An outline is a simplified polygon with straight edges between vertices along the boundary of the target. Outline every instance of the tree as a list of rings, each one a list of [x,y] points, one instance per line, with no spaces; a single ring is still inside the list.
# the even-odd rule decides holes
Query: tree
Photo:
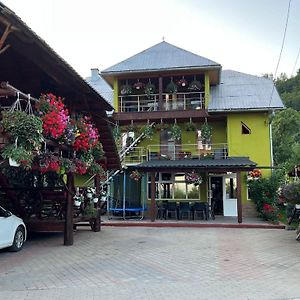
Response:
[[[296,75],[290,78],[287,78],[286,74],[284,73],[279,76],[275,81],[276,87],[285,105],[298,111],[300,111],[300,69],[299,69]]]
[[[288,168],[295,163],[296,158],[300,157],[300,119],[300,112],[297,111],[289,107],[288,109],[278,112],[275,117],[272,124],[273,132],[273,139],[274,159],[275,165],[284,166]]]

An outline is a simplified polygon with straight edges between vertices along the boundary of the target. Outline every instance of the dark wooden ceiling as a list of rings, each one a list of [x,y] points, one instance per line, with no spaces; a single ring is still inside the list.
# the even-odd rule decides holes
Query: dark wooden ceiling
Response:
[[[22,20],[0,2],[0,40],[9,24],[13,30],[8,36],[2,48],[8,45],[10,46],[0,54],[0,82],[4,81],[9,83],[23,92],[31,94],[33,97],[38,98],[40,94],[49,92],[65,98],[65,103],[73,111],[90,115],[93,119],[99,131],[101,140],[107,159],[108,169],[116,169],[120,168],[120,160],[109,123],[105,112],[114,109],[103,98],[78,75],[74,69],[70,66],[60,57],[42,40],[21,21]]]

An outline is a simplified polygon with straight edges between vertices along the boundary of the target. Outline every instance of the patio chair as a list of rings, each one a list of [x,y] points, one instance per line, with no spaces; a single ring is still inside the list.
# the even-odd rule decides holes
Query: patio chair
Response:
[[[164,218],[166,221],[167,215],[167,211],[168,201],[161,201],[157,203],[157,218],[162,219]]]
[[[175,202],[168,202],[167,207],[166,216],[167,218],[172,217],[172,214],[174,214],[174,218],[177,219],[178,219],[178,212],[177,203]]]
[[[188,219],[192,218],[191,217],[191,208],[189,202],[180,202],[179,207],[179,219],[182,219],[184,214],[187,214]]]
[[[193,208],[193,218],[194,220],[197,215],[201,215],[203,220],[208,220],[208,205],[207,203],[199,202],[195,202]]]

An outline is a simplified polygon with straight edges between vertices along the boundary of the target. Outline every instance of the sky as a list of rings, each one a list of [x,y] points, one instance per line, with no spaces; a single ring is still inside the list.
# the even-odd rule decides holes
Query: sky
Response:
[[[282,42],[286,20],[289,0],[146,0],[116,0],[112,1],[90,0],[81,1],[75,0],[0,0],[12,10],[34,31],[43,39],[84,78],[90,75],[90,68],[98,68],[100,71],[117,63],[164,40],[170,43],[221,64],[224,69],[229,69],[255,75],[261,75],[267,73],[275,73]],[[288,76],[292,75],[300,45],[300,0],[291,0],[289,20],[285,42],[277,74],[285,72]],[[300,56],[294,74],[300,67]]]

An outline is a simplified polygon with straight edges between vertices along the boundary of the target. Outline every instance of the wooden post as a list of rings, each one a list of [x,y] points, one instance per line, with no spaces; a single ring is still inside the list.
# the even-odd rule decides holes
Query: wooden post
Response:
[[[155,199],[155,191],[156,193],[155,184],[155,172],[151,172],[151,200],[150,213],[150,217],[152,223],[153,221],[154,223],[156,214]]]
[[[98,201],[95,205],[97,209],[97,214],[95,222],[94,230],[95,232],[99,232],[101,229],[101,213],[100,202],[101,204],[100,195],[100,179],[99,175],[96,175],[95,177],[95,181],[96,195],[99,196]]]
[[[242,223],[242,207],[241,190],[241,173],[239,170],[236,174],[237,184],[237,209],[238,219],[238,223]]]
[[[162,111],[163,109],[163,79],[160,75],[159,80],[159,110]]]
[[[72,172],[67,173],[67,189],[68,189],[67,193],[66,212],[65,220],[64,233],[64,245],[73,245],[73,195],[74,181],[74,177]]]

